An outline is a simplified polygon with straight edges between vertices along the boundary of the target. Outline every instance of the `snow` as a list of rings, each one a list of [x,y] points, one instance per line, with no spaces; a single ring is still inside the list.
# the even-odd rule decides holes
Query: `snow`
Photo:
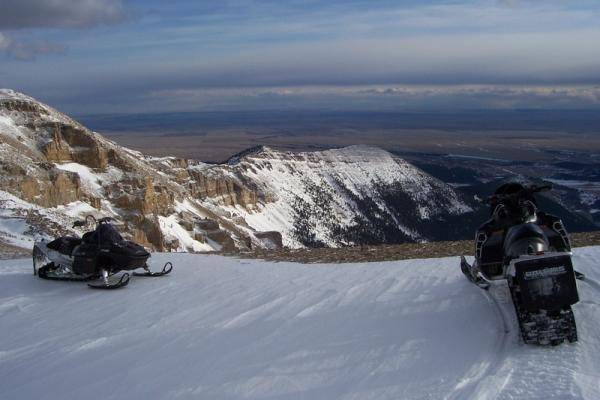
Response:
[[[178,241],[179,247],[174,251],[194,251],[198,252],[219,250],[221,246],[214,247],[207,243],[202,243],[194,239],[187,230],[179,224],[179,219],[174,215],[166,217],[162,216],[158,216],[160,228],[167,242],[174,239]]]
[[[579,194],[582,204],[589,206],[593,206],[597,201],[600,201],[600,182],[596,182],[580,180],[547,179],[545,179],[553,183],[575,189],[579,191]]]
[[[10,133],[10,135],[17,137],[19,136],[19,130],[12,119],[5,116],[0,115],[0,132],[3,133]]]
[[[179,213],[182,212],[187,212],[199,217],[204,218],[208,217],[208,216],[205,212],[201,212],[195,205],[191,203],[189,199],[184,199],[183,201],[175,200],[174,205],[174,210]]]
[[[80,201],[75,201],[63,206],[58,206],[54,208],[57,211],[74,218],[84,218],[88,215],[92,214],[98,217],[99,211],[88,203]]]
[[[127,288],[110,292],[93,291],[78,283],[44,281],[32,276],[30,260],[0,261],[0,399],[8,399],[362,399],[595,399],[600,398],[600,271],[596,268],[600,247],[575,248],[574,265],[589,277],[586,282],[578,282],[581,300],[574,308],[581,341],[548,348],[520,344],[514,311],[505,286],[494,287],[489,295],[466,281],[459,271],[457,257],[451,258],[361,264],[311,265],[244,260],[199,254],[153,254],[151,265],[173,260],[176,270],[164,278],[134,278]]]
[[[447,154],[446,157],[451,158],[461,158],[470,159],[481,160],[492,161],[509,163],[510,161],[511,160],[504,159],[476,156],[469,155],[453,154]]]
[[[57,168],[66,171],[73,172],[78,174],[81,180],[82,186],[87,189],[90,193],[97,194],[102,191],[102,187],[99,182],[99,178],[97,174],[93,172],[90,168],[84,165],[77,163],[71,162],[73,163],[55,164]]]
[[[72,226],[74,221],[87,214],[87,211],[93,211],[92,213],[99,217],[98,212],[88,204],[80,201],[75,202],[53,208],[44,208],[25,201],[7,192],[0,190],[0,240],[19,247],[28,248],[32,247],[34,241],[42,238],[49,239],[50,237],[47,232],[40,230],[40,224],[53,225],[61,226],[68,229]],[[78,229],[73,229],[72,233],[82,234],[83,232]],[[32,216],[37,222],[28,221],[28,216]]]
[[[4,191],[0,190],[0,240],[15,246],[28,248],[33,246],[33,237],[25,233],[29,230],[29,225],[25,222],[27,212],[34,206]]]
[[[26,248],[33,246],[33,238],[25,233],[29,229],[29,225],[25,222],[25,218],[4,215],[4,210],[0,210],[0,239],[15,246]]]

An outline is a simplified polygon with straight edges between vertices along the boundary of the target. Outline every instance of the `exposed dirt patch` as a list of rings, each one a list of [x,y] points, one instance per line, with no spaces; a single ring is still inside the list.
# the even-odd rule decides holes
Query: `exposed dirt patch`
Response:
[[[0,259],[11,259],[16,258],[31,257],[31,250],[22,248],[0,241]]]
[[[360,246],[334,249],[325,248],[293,250],[289,249],[275,250],[256,250],[250,253],[237,254],[244,258],[254,258],[272,261],[290,261],[304,263],[338,263],[388,261],[419,258],[433,258],[466,255],[472,255],[474,250],[472,241],[448,241],[446,242],[436,242],[417,244],[411,243],[395,245]],[[578,247],[600,245],[600,231],[593,232],[575,233],[570,235],[573,246]]]

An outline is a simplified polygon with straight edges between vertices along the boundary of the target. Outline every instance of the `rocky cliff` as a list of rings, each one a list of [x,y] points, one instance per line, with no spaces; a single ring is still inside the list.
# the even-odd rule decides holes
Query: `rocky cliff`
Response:
[[[0,90],[0,240],[27,248],[34,237],[78,232],[71,228],[73,221],[89,214],[115,217],[126,235],[154,250],[163,251],[203,251],[257,248],[344,246],[353,244],[396,243],[443,239],[455,233],[455,225],[446,223],[471,212],[469,205],[451,188],[403,160],[377,148],[362,146],[307,153],[289,153],[263,147],[251,149],[233,157],[225,164],[213,165],[170,157],[155,158],[124,148],[92,131],[65,115],[25,95],[9,90]]]

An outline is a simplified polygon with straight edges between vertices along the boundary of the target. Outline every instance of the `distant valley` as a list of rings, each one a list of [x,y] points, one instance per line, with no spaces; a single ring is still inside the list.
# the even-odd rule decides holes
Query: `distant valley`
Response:
[[[82,116],[78,119],[87,126],[124,145],[154,156],[170,155],[210,162],[222,162],[235,153],[256,145],[263,145],[291,151],[314,151],[360,144],[376,146],[398,154],[419,153],[443,155],[450,154],[499,159],[534,161],[540,160],[553,161],[556,157],[597,162],[600,149],[600,113],[595,111],[559,110],[489,110],[483,111],[429,112],[264,111],[248,112],[209,112]]]

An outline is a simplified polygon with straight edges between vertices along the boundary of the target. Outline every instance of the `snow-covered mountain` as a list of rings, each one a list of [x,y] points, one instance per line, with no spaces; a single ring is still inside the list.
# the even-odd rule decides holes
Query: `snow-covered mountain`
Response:
[[[573,306],[580,342],[549,347],[523,346],[506,283],[485,292],[468,282],[459,270],[458,257],[361,264],[314,264],[278,263],[196,254],[153,254],[151,265],[173,260],[176,269],[167,277],[157,279],[133,278],[127,288],[99,293],[77,283],[44,281],[32,276],[30,259],[0,261],[0,398],[4,400],[29,399],[51,400],[90,399],[280,399],[342,400],[455,399],[600,399],[600,292],[599,247],[574,248],[574,266],[588,277],[577,283],[581,301]]]
[[[427,229],[449,217],[463,214],[472,211],[450,187],[433,178],[405,161],[381,149],[367,146],[351,146],[346,148],[317,152],[297,153],[281,152],[263,146],[232,158],[227,165],[214,170],[219,174],[226,174],[237,180],[241,186],[250,187],[267,201],[257,203],[256,207],[249,210],[237,206],[232,212],[241,215],[250,227],[260,230],[274,229],[282,233],[285,244],[292,247],[305,246],[337,246],[357,243],[394,243],[437,238],[449,232],[444,226]]]
[[[34,236],[68,233],[73,221],[89,213],[117,218],[128,237],[156,250],[202,251],[254,247],[338,246],[365,243],[393,243],[453,238],[465,226],[464,219],[473,210],[452,188],[398,157],[378,148],[357,146],[318,152],[290,153],[264,147],[251,149],[233,157],[226,164],[216,165],[169,157],[155,158],[124,148],[92,131],[65,115],[25,95],[9,90],[0,90],[0,240],[29,247]]]

